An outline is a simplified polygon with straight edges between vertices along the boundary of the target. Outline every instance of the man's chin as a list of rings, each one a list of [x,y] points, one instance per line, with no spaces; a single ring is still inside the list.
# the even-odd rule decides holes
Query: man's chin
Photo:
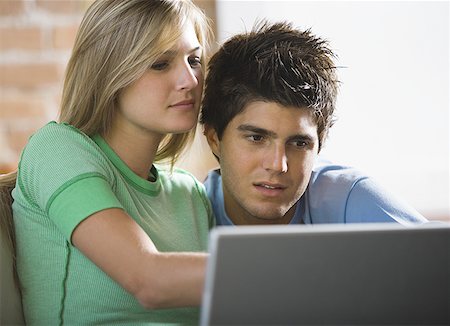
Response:
[[[267,210],[263,211],[259,210],[260,211],[255,211],[252,215],[255,219],[263,221],[272,222],[276,223],[274,222],[281,221],[284,217],[286,213],[287,212],[281,212],[278,210],[269,211]]]

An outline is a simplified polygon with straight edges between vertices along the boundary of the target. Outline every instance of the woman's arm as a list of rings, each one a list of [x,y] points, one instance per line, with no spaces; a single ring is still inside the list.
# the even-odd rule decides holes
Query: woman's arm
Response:
[[[198,306],[201,302],[206,265],[207,253],[159,253],[152,241],[136,222],[121,209],[113,208],[94,213],[78,225],[72,235],[72,242],[79,250],[138,300],[142,306],[150,309],[189,306]]]

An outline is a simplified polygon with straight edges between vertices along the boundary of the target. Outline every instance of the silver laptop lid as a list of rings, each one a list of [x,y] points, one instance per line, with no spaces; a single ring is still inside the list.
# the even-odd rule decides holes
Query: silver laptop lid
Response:
[[[209,250],[211,255],[208,264],[201,315],[201,325],[312,325],[317,324],[338,325],[387,324],[394,325],[409,324],[450,325],[450,223],[432,223],[407,227],[396,224],[380,224],[269,226],[218,227],[211,232]]]

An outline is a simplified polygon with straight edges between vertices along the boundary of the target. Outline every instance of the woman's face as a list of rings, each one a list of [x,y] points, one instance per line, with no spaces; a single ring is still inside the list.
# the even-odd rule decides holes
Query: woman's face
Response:
[[[201,47],[192,24],[187,24],[180,38],[173,48],[162,54],[143,76],[121,91],[118,98],[118,111],[114,123],[128,130],[160,136],[171,133],[182,133],[191,129],[196,125],[197,121],[203,87],[203,75],[201,59],[202,53]]]

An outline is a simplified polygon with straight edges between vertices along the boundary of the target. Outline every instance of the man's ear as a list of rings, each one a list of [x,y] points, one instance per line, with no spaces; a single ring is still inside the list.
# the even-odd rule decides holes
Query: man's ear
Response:
[[[203,132],[206,138],[211,150],[218,160],[220,157],[219,152],[220,154],[220,143],[216,130],[212,127],[206,124],[205,123]]]

